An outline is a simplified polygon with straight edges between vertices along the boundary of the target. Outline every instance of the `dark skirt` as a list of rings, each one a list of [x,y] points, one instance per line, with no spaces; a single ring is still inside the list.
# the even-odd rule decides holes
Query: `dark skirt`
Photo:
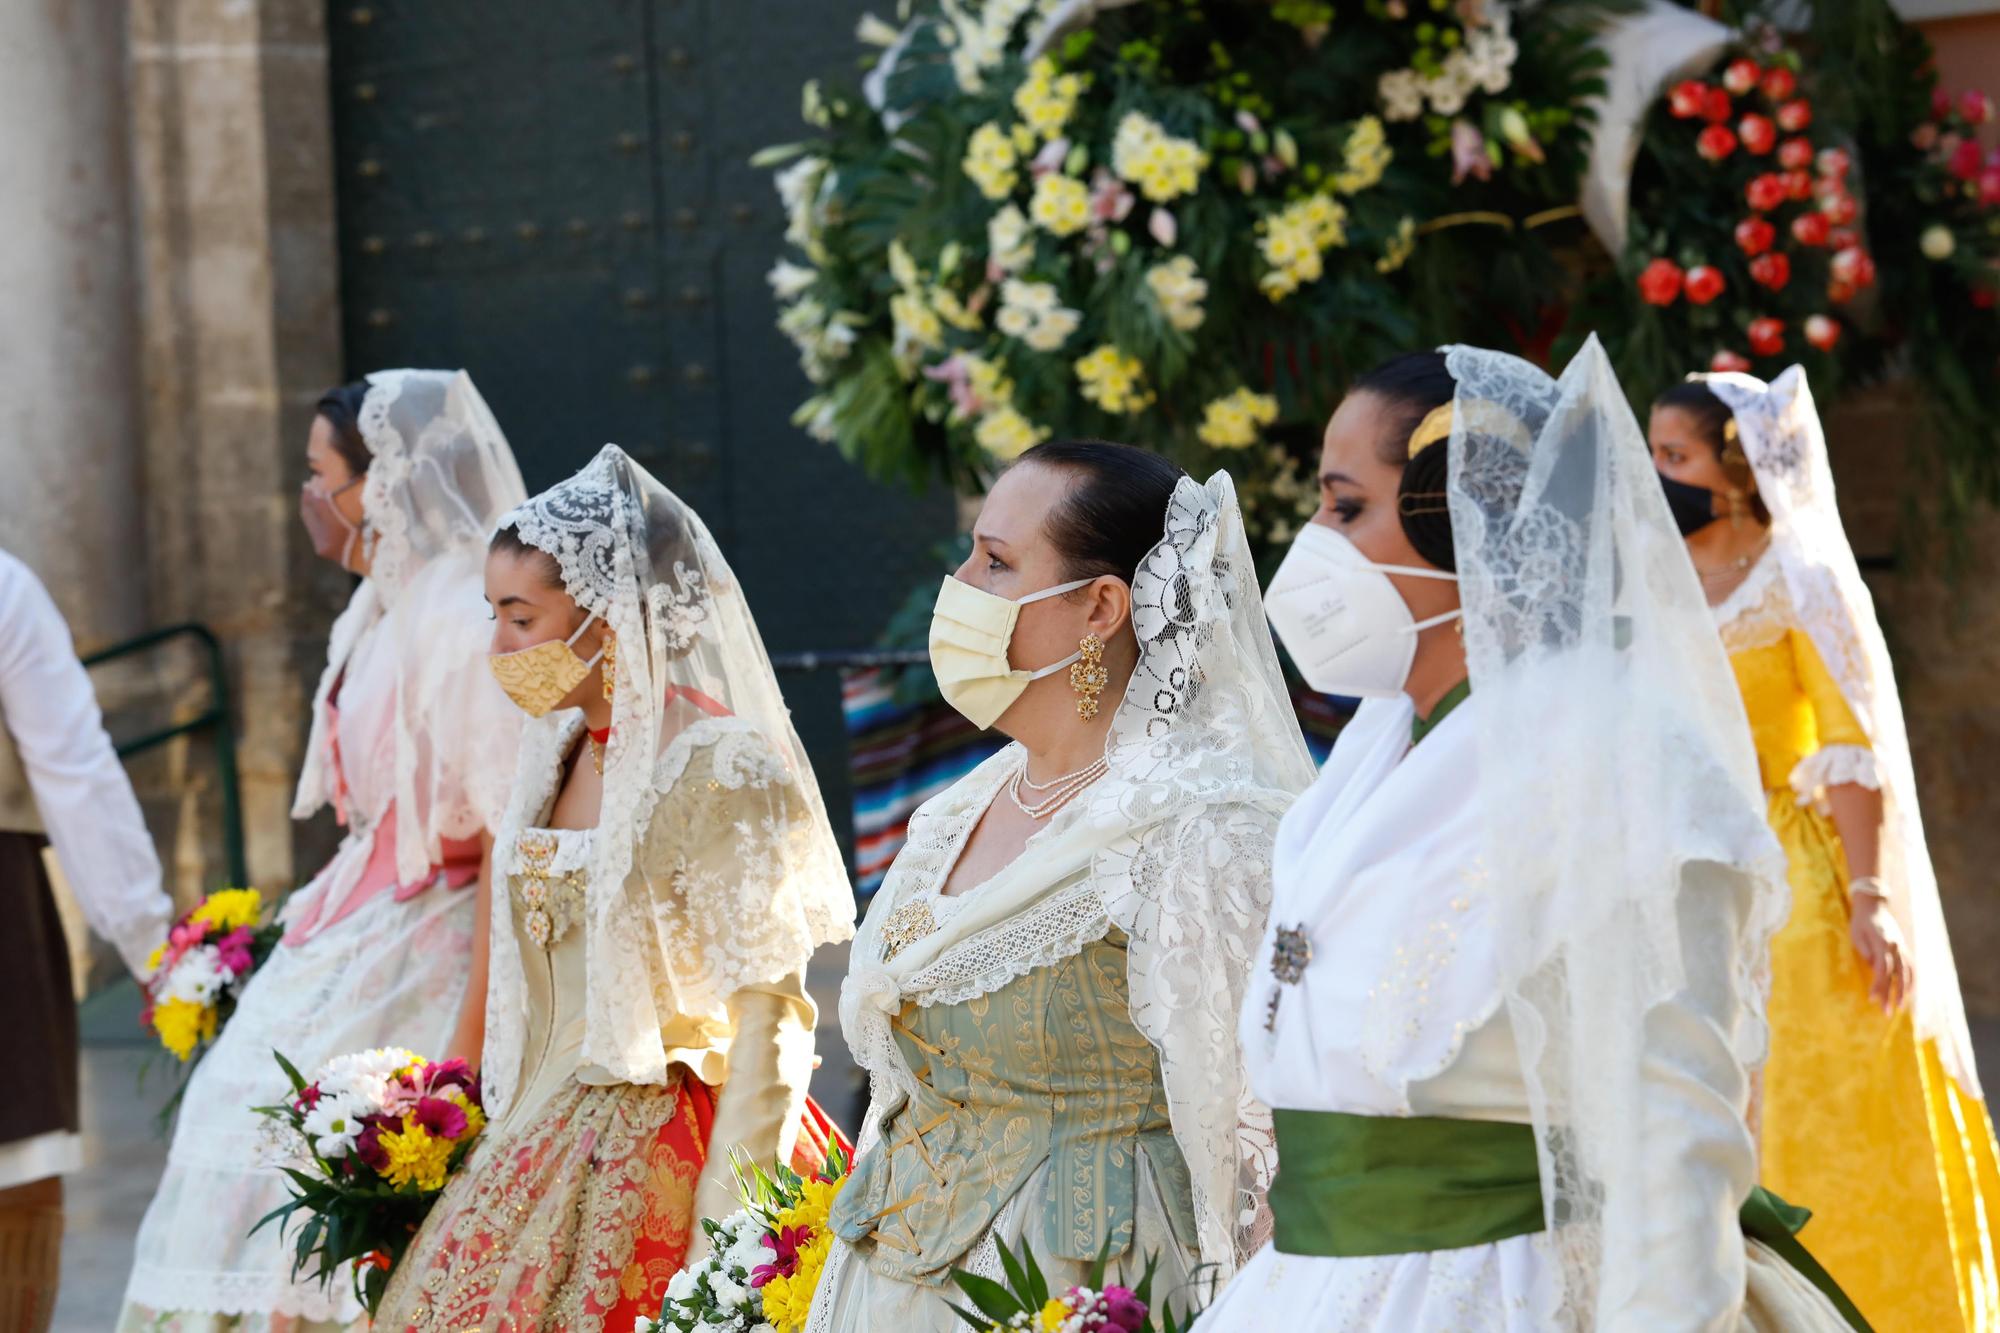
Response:
[[[79,1130],[79,1047],[77,1014],[65,935],[42,856],[47,841],[39,835],[0,831],[0,903],[5,906],[9,926],[0,932],[0,1012],[8,1016],[0,1028],[0,1068],[8,1071],[8,1093],[0,1099],[0,1145],[54,1132]]]

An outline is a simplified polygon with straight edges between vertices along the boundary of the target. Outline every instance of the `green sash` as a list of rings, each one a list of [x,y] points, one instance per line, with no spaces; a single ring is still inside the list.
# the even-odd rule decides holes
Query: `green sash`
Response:
[[[1424,1117],[1383,1117],[1278,1109],[1274,1115],[1281,1169],[1268,1194],[1280,1253],[1330,1257],[1400,1254],[1471,1247],[1543,1230],[1545,1224],[1535,1139],[1530,1125]],[[1758,1187],[1739,1215],[1744,1235],[1764,1243],[1829,1298],[1854,1330],[1871,1333],[1866,1319],[1796,1237],[1811,1214]]]

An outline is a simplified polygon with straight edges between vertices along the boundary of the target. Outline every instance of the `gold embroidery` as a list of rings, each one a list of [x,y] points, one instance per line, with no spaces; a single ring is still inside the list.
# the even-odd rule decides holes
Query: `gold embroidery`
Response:
[[[556,836],[545,832],[521,834],[516,846],[521,866],[516,894],[526,909],[522,925],[533,941],[545,950],[553,947],[581,917],[587,875],[582,869],[554,874],[550,869],[559,846]]]
[[[883,943],[882,959],[885,963],[893,960],[903,949],[937,930],[937,923],[927,898],[917,898],[898,907],[884,922],[882,935]]]

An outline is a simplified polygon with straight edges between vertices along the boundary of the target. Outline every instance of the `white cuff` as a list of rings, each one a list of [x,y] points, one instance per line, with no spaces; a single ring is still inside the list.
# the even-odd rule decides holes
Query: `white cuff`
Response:
[[[1829,787],[1853,784],[1872,790],[1880,790],[1881,783],[1875,756],[1868,747],[1849,745],[1829,745],[1802,759],[1790,774],[1790,784],[1800,805],[1816,805],[1824,809],[1824,794]]]

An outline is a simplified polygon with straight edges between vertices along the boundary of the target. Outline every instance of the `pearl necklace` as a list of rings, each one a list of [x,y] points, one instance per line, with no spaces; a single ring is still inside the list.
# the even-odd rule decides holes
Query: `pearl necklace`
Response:
[[[1715,581],[1740,574],[1749,569],[1768,549],[1770,543],[1768,538],[1756,548],[1716,569],[1704,570],[1697,568],[1698,577],[1704,581]]]
[[[1008,783],[1008,793],[1017,808],[1031,819],[1039,821],[1053,814],[1108,771],[1108,757],[1101,756],[1089,765],[1044,784],[1036,784],[1027,780],[1025,759]],[[1024,788],[1031,793],[1047,793],[1031,803],[1022,797]]]

